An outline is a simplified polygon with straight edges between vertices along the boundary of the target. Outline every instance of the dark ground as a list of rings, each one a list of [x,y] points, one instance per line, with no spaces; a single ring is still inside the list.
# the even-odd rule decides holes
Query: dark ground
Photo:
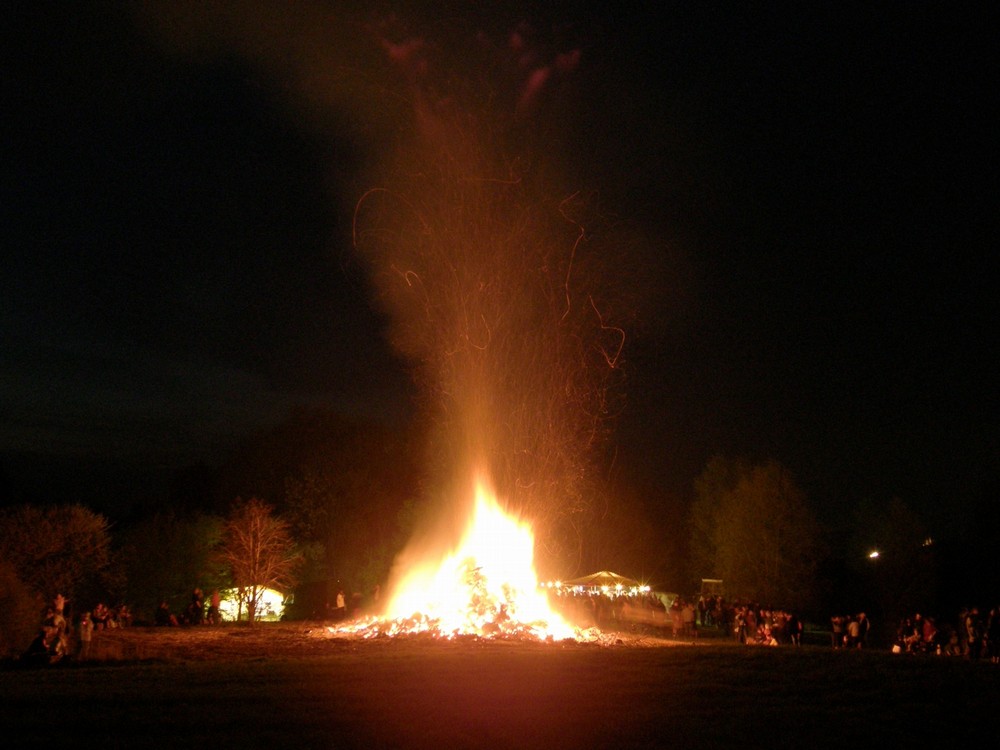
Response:
[[[98,662],[37,669],[9,666],[0,673],[0,725],[15,747],[467,748],[838,747],[926,747],[930,737],[941,737],[946,747],[1000,740],[996,713],[1000,697],[1000,666],[942,657],[905,657],[884,652],[835,651],[820,647],[738,647],[720,639],[700,639],[697,644],[630,635],[610,645],[464,641],[445,642],[422,638],[369,641],[333,637],[321,628],[298,623],[246,628],[135,629],[96,634]]]

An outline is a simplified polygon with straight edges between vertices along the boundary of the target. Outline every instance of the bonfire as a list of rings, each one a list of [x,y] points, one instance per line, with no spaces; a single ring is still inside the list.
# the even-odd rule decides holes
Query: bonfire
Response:
[[[474,497],[467,527],[455,549],[407,566],[399,575],[384,614],[365,618],[330,630],[331,632],[356,634],[366,638],[425,633],[448,639],[464,636],[487,638],[518,638],[540,640],[596,640],[600,635],[596,629],[583,630],[568,623],[550,606],[547,596],[536,575],[534,564],[534,537],[530,525],[505,512],[482,477],[474,482]]]

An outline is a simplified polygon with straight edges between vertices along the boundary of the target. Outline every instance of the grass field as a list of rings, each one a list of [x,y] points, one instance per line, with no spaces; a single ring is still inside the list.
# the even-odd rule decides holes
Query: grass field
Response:
[[[631,635],[609,645],[476,641],[443,642],[424,638],[367,641],[334,637],[315,624],[290,623],[254,628],[129,629],[95,634],[97,662],[30,669],[9,665],[0,672],[0,720],[6,747],[195,748],[712,748],[725,747],[810,748],[959,746],[972,742],[993,746],[1000,740],[1000,666],[943,657],[911,657],[880,651],[836,651],[820,647],[743,647],[718,639],[701,639],[695,644]]]

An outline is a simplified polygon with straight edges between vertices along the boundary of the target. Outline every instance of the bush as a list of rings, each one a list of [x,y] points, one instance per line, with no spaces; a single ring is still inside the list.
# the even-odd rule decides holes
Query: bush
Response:
[[[13,566],[5,561],[0,561],[0,658],[5,659],[18,657],[27,649],[41,624],[40,614],[43,603],[38,595],[33,593],[18,576]]]

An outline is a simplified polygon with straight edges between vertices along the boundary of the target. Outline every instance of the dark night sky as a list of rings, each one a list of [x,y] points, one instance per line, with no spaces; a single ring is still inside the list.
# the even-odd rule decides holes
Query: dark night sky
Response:
[[[567,181],[601,192],[608,206],[662,249],[651,269],[662,295],[640,307],[628,354],[628,407],[615,434],[628,475],[673,497],[686,493],[708,457],[719,452],[782,460],[830,518],[862,498],[900,496],[924,509],[939,501],[961,509],[998,475],[998,412],[994,371],[997,300],[988,266],[996,230],[996,146],[987,104],[994,96],[986,20],[955,6],[935,10],[685,9],[683,4],[644,12],[559,13],[528,20],[580,42],[583,60],[570,89],[577,116],[563,126]],[[276,24],[273,37],[244,29],[273,22],[242,11],[220,11],[198,27],[200,47],[181,22],[171,35],[156,36],[146,13],[108,3],[72,12],[33,5],[6,25],[1,210],[5,252],[0,281],[0,468],[19,493],[59,492],[67,476],[83,497],[156,491],[135,478],[150,469],[159,478],[195,460],[215,461],[252,430],[281,421],[296,404],[317,404],[390,421],[407,410],[413,394],[402,363],[389,353],[361,266],[350,256],[350,206],[365,187],[365,168],[379,144],[364,116],[373,102],[322,109],[287,72],[308,67],[296,23]],[[454,16],[448,26],[502,35],[519,17],[494,10],[490,19]],[[338,15],[316,3],[310,11],[335,30]],[[113,482],[136,466],[127,488]]]

